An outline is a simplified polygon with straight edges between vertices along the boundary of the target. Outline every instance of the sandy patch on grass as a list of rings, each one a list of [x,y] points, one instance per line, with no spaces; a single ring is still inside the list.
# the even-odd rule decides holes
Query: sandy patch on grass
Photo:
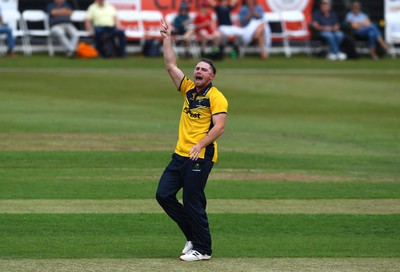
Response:
[[[309,174],[287,173],[271,173],[253,170],[251,171],[244,169],[237,169],[233,171],[229,169],[221,168],[212,171],[209,180],[213,182],[224,181],[255,181],[266,182],[271,181],[294,182],[344,182],[351,181],[374,182],[399,182],[400,179],[380,178],[350,178],[334,176],[322,176]],[[163,172],[164,168],[153,168],[146,172],[155,172],[156,174],[151,175],[147,174],[145,175],[141,173],[134,175],[120,176],[116,177],[112,176],[108,177],[104,176],[58,176],[54,179],[61,180],[107,180],[111,181],[118,180],[141,180],[139,181],[148,180],[153,180],[158,181],[162,172]],[[131,168],[119,168],[120,170],[133,171]]]
[[[359,200],[350,199],[324,200],[270,200],[260,199],[256,200],[242,199],[209,199],[207,209],[208,213],[248,213],[271,214],[400,214],[400,199],[381,199]],[[75,214],[76,213],[163,213],[156,200],[150,199],[136,199],[134,200],[0,200],[0,213],[16,214],[27,213],[54,213],[58,214],[69,213]]]
[[[177,259],[149,259],[57,259],[24,259],[20,260],[16,259],[0,259],[0,271],[27,272],[66,272],[99,271],[103,272],[150,271],[191,271],[195,272],[214,271],[220,272],[225,271],[229,272],[234,271],[253,272],[264,271],[276,271],[299,272],[303,271],[314,272],[340,271],[351,272],[359,272],[363,271],[374,272],[394,272],[400,271],[400,259],[396,258],[265,258],[219,258],[215,257],[211,260],[206,262],[196,262],[192,263],[182,262]]]
[[[400,179],[394,178],[360,178],[352,177],[330,176],[324,176],[311,174],[291,173],[271,173],[254,170],[238,169],[225,169],[218,169],[210,173],[210,179],[221,180],[261,180],[278,181],[301,182],[326,182],[349,181],[372,181],[395,182],[400,181]]]
[[[350,178],[334,176],[323,176],[308,174],[286,173],[270,173],[258,171],[249,171],[245,169],[236,169],[234,172],[229,169],[218,168],[212,171],[209,180],[213,182],[224,181],[257,181],[266,182],[271,181],[294,182],[344,182],[351,181],[374,182],[399,182],[400,179],[380,178]],[[111,181],[118,180],[137,180],[141,181],[146,180],[153,180],[158,181],[162,172],[163,172],[164,168],[153,168],[147,172],[157,172],[153,175],[145,175],[141,173],[136,175],[123,176],[119,175],[118,177],[110,176],[111,177],[99,176],[58,176],[54,179],[61,180],[107,180]],[[118,168],[121,170],[132,171],[132,168]]]
[[[164,142],[169,141],[173,143],[176,139],[176,135],[136,134],[72,134],[59,133],[55,134],[49,133],[0,133],[0,151],[89,151],[117,151],[121,150],[138,151],[164,151],[173,150],[173,146],[166,146]]]

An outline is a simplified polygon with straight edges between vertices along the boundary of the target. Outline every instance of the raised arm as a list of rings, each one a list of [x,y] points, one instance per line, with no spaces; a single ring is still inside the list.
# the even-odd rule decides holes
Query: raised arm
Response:
[[[161,20],[161,25],[160,32],[163,39],[163,51],[165,66],[176,88],[180,88],[179,87],[184,76],[184,74],[177,66],[176,58],[175,54],[173,50],[171,38],[171,29],[167,23],[163,20]]]

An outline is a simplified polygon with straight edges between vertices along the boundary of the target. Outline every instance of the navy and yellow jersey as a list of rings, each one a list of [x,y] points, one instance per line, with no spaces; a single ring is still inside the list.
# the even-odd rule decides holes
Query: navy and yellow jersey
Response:
[[[196,88],[194,82],[185,76],[182,80],[178,90],[182,95],[184,100],[179,128],[179,136],[175,151],[179,155],[186,157],[189,157],[189,153],[191,148],[206,136],[213,126],[212,119],[213,115],[221,113],[227,113],[228,109],[228,102],[222,93],[215,87],[211,83],[204,88],[200,92],[196,92]],[[214,140],[214,142],[202,149],[199,155],[199,158],[212,160],[213,162],[217,162],[218,153],[217,148],[217,144]]]

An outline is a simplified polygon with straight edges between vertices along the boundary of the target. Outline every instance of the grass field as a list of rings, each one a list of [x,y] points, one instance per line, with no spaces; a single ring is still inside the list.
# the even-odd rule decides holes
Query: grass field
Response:
[[[36,55],[14,59],[0,58],[0,271],[400,271],[400,61],[389,59],[373,62],[367,59],[334,63],[319,59],[302,57],[286,58],[274,56],[264,63],[250,56],[236,61],[227,60],[217,63],[218,72],[214,83],[230,101],[226,132],[219,141],[220,156],[207,184],[208,210],[213,240],[213,259],[209,262],[189,264],[180,262],[177,257],[185,241],[177,226],[163,213],[154,198],[159,176],[170,159],[177,139],[177,129],[182,102],[163,67],[162,58],[146,59],[136,56],[123,60],[74,60]],[[181,60],[179,65],[190,77],[195,61]]]

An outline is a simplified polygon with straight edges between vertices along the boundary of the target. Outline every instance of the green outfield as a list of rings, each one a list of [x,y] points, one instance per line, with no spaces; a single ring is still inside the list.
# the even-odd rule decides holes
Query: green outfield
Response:
[[[178,228],[163,212],[154,199],[159,176],[170,159],[177,139],[177,130],[182,101],[163,67],[162,58],[147,59],[135,55],[124,60],[69,60],[59,56],[53,58],[38,55],[14,59],[0,58],[0,271],[400,271],[400,61],[387,58],[374,62],[367,59],[332,63],[318,58],[272,56],[270,60],[263,62],[252,56],[234,61],[228,59],[217,63],[218,72],[214,83],[225,95],[230,102],[226,131],[219,141],[220,157],[211,174],[206,190],[213,243],[213,257],[212,261],[190,264],[179,262],[178,257],[185,240]],[[194,60],[179,60],[179,64],[187,75],[191,76]]]

